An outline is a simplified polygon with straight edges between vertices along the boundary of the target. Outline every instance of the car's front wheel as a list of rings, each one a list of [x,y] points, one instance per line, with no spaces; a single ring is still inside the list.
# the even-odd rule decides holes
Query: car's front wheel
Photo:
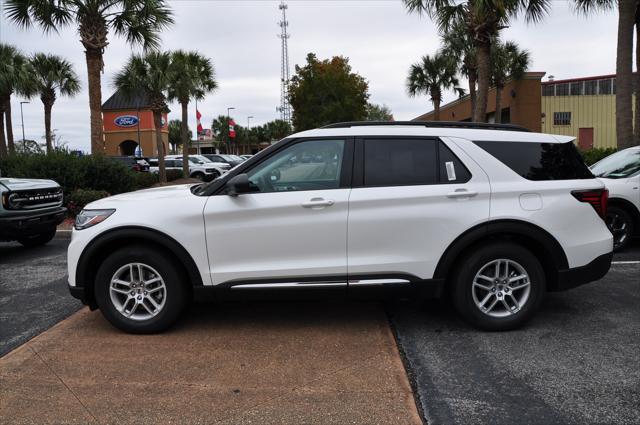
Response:
[[[163,252],[144,246],[132,246],[115,251],[105,260],[98,270],[96,278],[96,301],[106,319],[116,327],[130,333],[155,333],[165,330],[175,322],[183,311],[187,301],[187,291],[181,280],[179,268],[173,259]]]
[[[517,328],[531,318],[539,306],[546,288],[546,282],[544,272],[539,261],[530,251],[519,245],[507,242],[497,242],[480,247],[461,263],[454,278],[453,301],[459,313],[473,325],[484,330],[500,331]]]

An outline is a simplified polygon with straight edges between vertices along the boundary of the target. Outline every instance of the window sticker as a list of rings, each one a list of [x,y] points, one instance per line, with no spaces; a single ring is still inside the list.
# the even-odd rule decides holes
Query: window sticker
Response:
[[[445,163],[448,180],[451,181],[456,180],[456,176],[455,171],[454,164],[452,161],[449,161],[445,162]]]

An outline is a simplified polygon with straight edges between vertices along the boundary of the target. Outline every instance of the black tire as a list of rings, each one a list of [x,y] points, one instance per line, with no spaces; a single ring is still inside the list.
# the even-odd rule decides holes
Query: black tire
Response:
[[[205,177],[205,175],[204,174],[200,172],[196,172],[191,175],[192,178],[195,178],[201,181],[204,181]]]
[[[188,298],[188,290],[184,284],[181,269],[171,257],[163,252],[146,246],[134,245],[116,251],[104,260],[98,270],[95,283],[95,295],[97,303],[104,317],[114,326],[128,333],[141,334],[155,333],[164,331],[176,322],[186,306]],[[141,263],[156,270],[162,279],[166,288],[164,305],[157,315],[145,320],[135,320],[125,317],[116,307],[111,299],[110,290],[111,279],[118,270],[129,263]],[[141,306],[139,311],[144,311]]]
[[[614,238],[614,251],[621,251],[627,246],[635,231],[633,218],[626,210],[617,206],[610,206],[607,208],[606,223]]]
[[[452,297],[455,308],[470,324],[483,330],[494,331],[502,331],[518,328],[531,318],[541,303],[546,287],[546,279],[542,266],[536,257],[526,248],[511,242],[495,242],[480,246],[465,259],[458,263],[453,280]],[[505,284],[506,280],[483,284],[494,289],[487,303],[487,308],[495,300],[497,310],[487,313],[481,310],[474,299],[474,290],[477,299],[484,298],[489,295],[489,291],[474,286],[474,279],[490,262],[501,259],[505,259],[516,263],[529,275],[528,296],[517,311],[508,310],[503,304],[503,299],[512,309],[515,305],[514,299],[522,296],[527,289],[511,289],[526,282],[526,280],[510,284],[508,289]],[[504,310],[505,317],[494,317],[489,314],[500,314]],[[512,271],[517,266],[511,263]]]
[[[18,239],[19,243],[26,247],[33,247],[43,245],[51,241],[56,233],[56,226],[54,226],[40,233],[32,235],[29,235],[23,238]]]

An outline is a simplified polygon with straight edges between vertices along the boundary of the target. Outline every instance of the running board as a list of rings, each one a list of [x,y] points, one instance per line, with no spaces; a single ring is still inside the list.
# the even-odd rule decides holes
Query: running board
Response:
[[[363,279],[359,280],[355,279],[347,282],[282,282],[258,283],[239,283],[231,286],[231,289],[235,290],[240,289],[267,289],[290,288],[326,288],[330,287],[365,286],[378,286],[387,285],[408,284],[411,282],[406,279]]]

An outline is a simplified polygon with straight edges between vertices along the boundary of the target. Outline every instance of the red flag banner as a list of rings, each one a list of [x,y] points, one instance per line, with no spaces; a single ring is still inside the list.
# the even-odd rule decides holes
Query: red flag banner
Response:
[[[203,128],[200,121],[202,116],[200,112],[197,110],[196,109],[197,127],[197,133],[200,134],[203,132]]]
[[[235,123],[233,119],[230,119],[229,122],[229,137],[231,138],[235,138],[236,136],[235,127]]]

